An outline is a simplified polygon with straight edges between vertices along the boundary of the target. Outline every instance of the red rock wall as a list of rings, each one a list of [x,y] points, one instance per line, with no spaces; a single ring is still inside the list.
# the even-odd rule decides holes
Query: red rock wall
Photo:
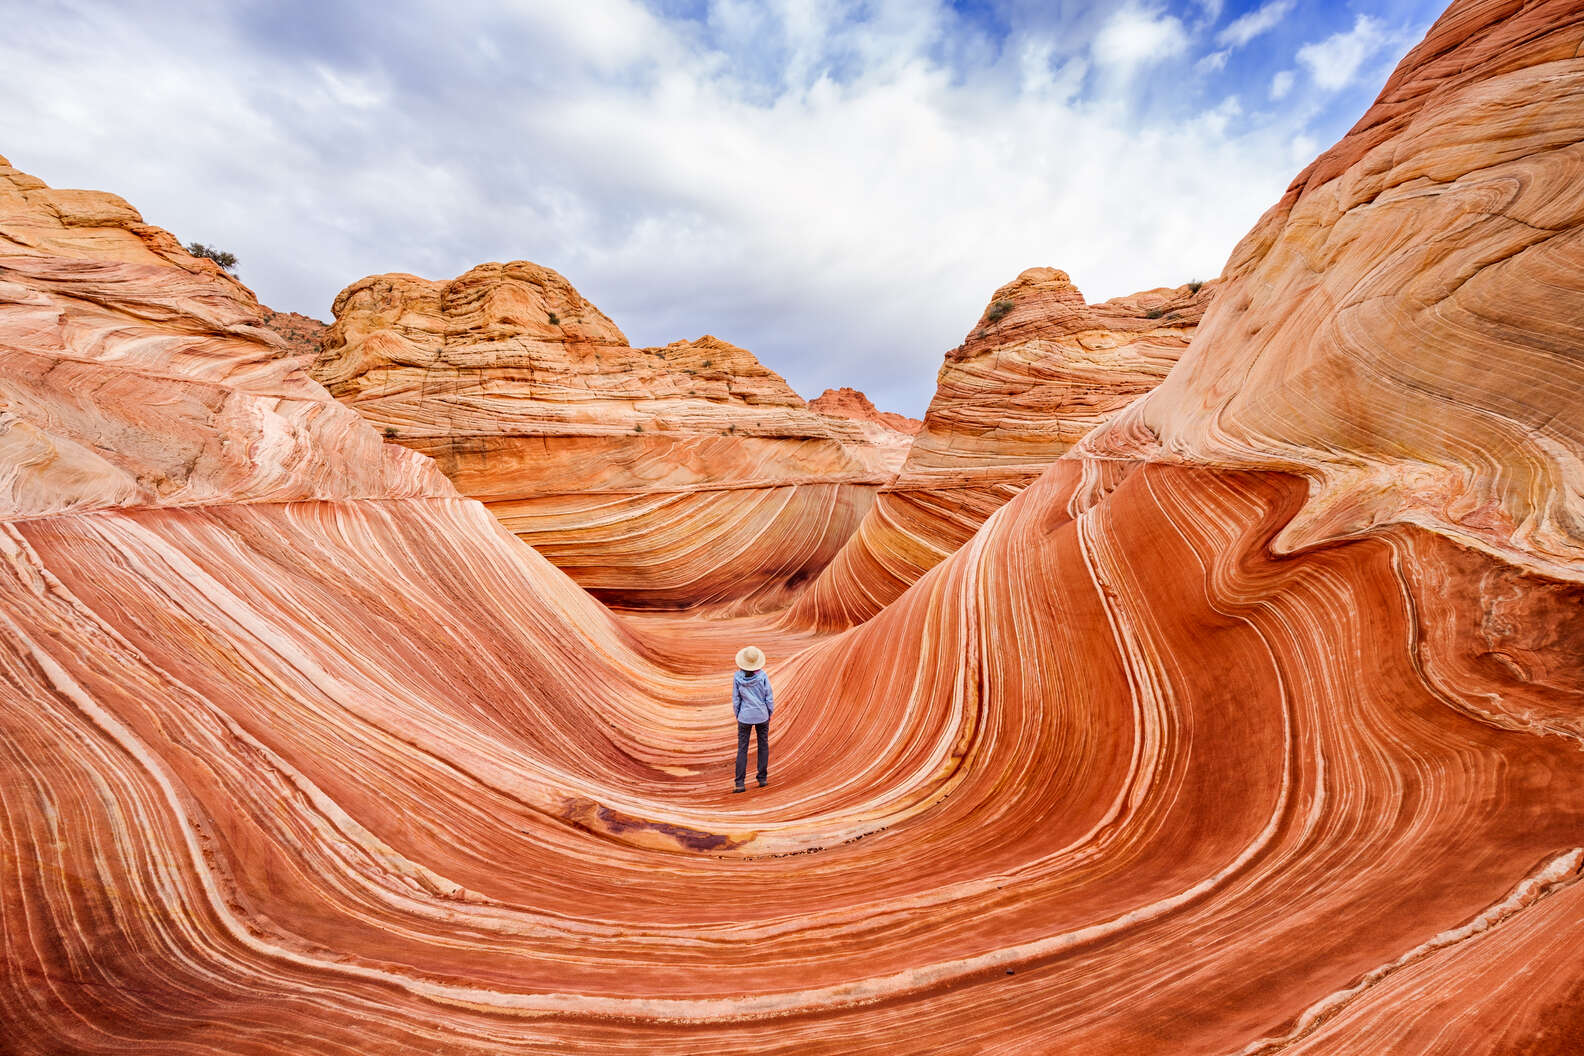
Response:
[[[559,274],[526,262],[482,265],[448,283],[402,275],[372,276],[343,290],[314,375],[395,443],[432,457],[463,493],[486,502],[511,529],[607,603],[636,608],[772,607],[828,563],[859,524],[879,486],[895,476],[891,430],[822,417],[747,351],[712,337],[650,349],[632,349],[618,328]]]
[[[264,308],[263,313],[264,325],[283,338],[294,354],[306,357],[310,362],[318,357],[328,326],[319,320],[293,312],[279,312]]]
[[[1284,549],[1354,535],[1386,523],[1418,523],[1552,576],[1575,578],[1584,555],[1584,399],[1584,286],[1577,278],[1584,261],[1584,81],[1576,13],[1568,4],[1457,4],[1392,75],[1379,101],[1349,135],[1313,163],[1234,251],[1219,292],[1190,350],[1163,386],[1084,442],[1086,454],[1280,470],[1305,475],[1314,485],[1310,500],[1280,539]]]
[[[786,616],[789,624],[841,629],[872,617],[969,538],[995,512],[1091,430],[1161,382],[1189,342],[1218,284],[1211,282],[1151,291],[1090,306],[1063,271],[1036,267],[998,290],[964,344],[948,353],[927,416],[895,480],[883,489],[857,531]]]

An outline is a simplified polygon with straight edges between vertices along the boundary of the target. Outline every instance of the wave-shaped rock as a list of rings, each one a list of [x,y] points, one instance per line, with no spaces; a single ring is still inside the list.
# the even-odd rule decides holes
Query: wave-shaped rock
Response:
[[[5,323],[0,394],[4,427],[0,435],[0,516],[19,517],[114,507],[160,507],[434,493],[444,483],[430,463],[384,444],[351,413],[329,402],[282,339],[266,327],[252,293],[207,259],[190,256],[170,234],[147,224],[125,200],[103,192],[53,190],[0,158],[0,303]]]
[[[1279,540],[1284,549],[1349,537],[1390,522],[1417,523],[1551,575],[1577,577],[1584,555],[1584,399],[1584,286],[1576,280],[1584,258],[1584,171],[1581,167],[1584,73],[1577,65],[1574,13],[1567,4],[1458,5],[1395,72],[1375,105],[1345,138],[1313,162],[1233,252],[1222,287],[1189,354],[1161,387],[1083,445],[1090,455],[1270,469],[1302,474],[1314,483],[1310,500]]]
[[[713,337],[635,350],[616,326],[556,272],[522,261],[482,265],[454,280],[434,282],[406,275],[369,276],[342,291],[314,374],[330,391],[396,442],[433,458],[464,494],[483,500],[508,527],[606,602],[635,607],[677,607],[728,602],[767,604],[821,570],[855,528],[879,486],[891,477],[884,450],[858,427],[838,431],[750,353]]]
[[[1584,1046],[1584,667],[1584,591],[1569,540],[1469,531],[1467,519],[1406,517],[1295,547],[1286,537],[1335,486],[1323,472],[1228,465],[1223,449],[1148,441],[1162,395],[1059,460],[879,615],[837,636],[773,630],[763,621],[612,615],[431,468],[283,369],[235,283],[177,257],[107,201],[63,225],[51,197],[0,188],[0,383],[52,347],[57,372],[5,389],[0,462],[13,486],[0,535],[0,1021],[14,1053],[942,1052],[1451,1054],[1565,1056]],[[1584,8],[1463,2],[1444,16],[1357,131],[1370,147],[1331,151],[1283,208],[1312,230],[1303,198],[1475,138],[1425,111],[1484,98],[1493,154],[1584,109],[1540,84],[1584,75]],[[1503,373],[1441,405],[1447,430],[1517,428],[1489,408],[1519,402],[1558,455],[1516,466],[1539,509],[1571,500],[1544,490],[1578,406],[1550,382],[1577,348],[1536,377]],[[778,702],[771,786],[733,796],[722,674],[749,633],[770,652]],[[1351,274],[1402,238],[1480,259],[1476,234],[1397,225],[1335,247],[1328,268]],[[1431,364],[1459,354],[1461,330],[1419,347],[1412,315],[1384,311],[1376,339]],[[148,449],[154,417],[207,456],[188,462]],[[1519,363],[1552,347],[1545,322],[1505,329]],[[1400,472],[1381,482],[1394,509],[1411,509],[1424,476]],[[1420,423],[1359,403],[1412,454]],[[1584,285],[1584,266],[1545,272],[1565,307]],[[1242,396],[1259,407],[1289,385],[1255,370]],[[1423,185],[1477,213],[1489,187]],[[1217,366],[1281,349],[1214,340]],[[1369,395],[1375,373],[1332,379]]]
[[[1033,268],[997,290],[965,342],[947,354],[929,410],[896,478],[886,486],[841,552],[800,597],[788,616],[789,623],[837,629],[867,620],[897,598],[923,574],[965,543],[987,519],[1091,430],[1161,382],[1189,342],[1217,286],[1215,281],[1149,291],[1090,306],[1066,273],[1052,268]]]

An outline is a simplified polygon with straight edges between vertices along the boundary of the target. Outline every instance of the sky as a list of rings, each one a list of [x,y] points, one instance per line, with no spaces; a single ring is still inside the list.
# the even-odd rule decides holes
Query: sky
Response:
[[[1232,248],[1300,170],[1367,110],[1392,68],[1442,11],[1422,0],[1081,2],[1066,0],[548,0],[357,3],[326,0],[184,3],[0,0],[0,155],[52,185],[114,191],[175,235],[236,253],[240,278],[269,306],[329,320],[335,294],[357,278],[386,271],[449,279],[484,261],[526,259],[559,270],[641,347],[710,333],[749,349],[808,398],[839,384],[863,388],[882,409],[922,415],[944,353],[964,339],[996,289],[1030,266],[1062,267],[1091,302],[1219,274]]]

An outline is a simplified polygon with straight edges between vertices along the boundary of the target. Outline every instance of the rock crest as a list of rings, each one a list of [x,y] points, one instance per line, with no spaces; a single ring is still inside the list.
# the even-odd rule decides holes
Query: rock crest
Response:
[[[451,281],[430,281],[407,275],[375,275],[350,285],[335,301],[336,316],[313,372],[332,394],[392,440],[432,458],[463,493],[484,501],[508,527],[608,603],[633,607],[768,606],[820,570],[852,532],[879,487],[894,475],[896,444],[843,422],[836,429],[748,351],[709,335],[656,348],[632,348],[616,325],[554,270],[519,261],[479,266]]]
[[[988,517],[1041,474],[1091,430],[1161,382],[1187,346],[1218,286],[1216,281],[1152,290],[1090,306],[1064,271],[1047,267],[1029,269],[996,291],[964,343],[946,353],[934,399],[896,477],[881,493],[855,534],[788,614],[789,623],[836,629],[873,617],[928,571],[972,537]]]

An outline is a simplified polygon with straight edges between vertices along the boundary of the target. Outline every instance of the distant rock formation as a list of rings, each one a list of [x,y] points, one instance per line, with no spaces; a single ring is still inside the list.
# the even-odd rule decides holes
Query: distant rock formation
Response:
[[[554,271],[522,261],[478,266],[455,280],[434,282],[407,275],[375,275],[350,285],[335,301],[335,318],[313,372],[329,391],[395,442],[432,457],[464,493],[483,500],[503,523],[607,603],[633,607],[684,607],[702,604],[770,605],[823,568],[855,528],[879,487],[890,479],[888,438],[845,426],[836,429],[748,351],[710,336],[657,348],[633,349],[615,324]]]
[[[838,389],[828,389],[808,405],[810,410],[824,417],[832,433],[852,455],[872,472],[889,480],[895,477],[906,458],[914,436],[923,427],[921,422],[898,414],[878,411],[867,396],[855,389],[845,387]]]
[[[319,356],[328,324],[311,317],[292,312],[280,312],[264,307],[262,313],[264,325],[282,337],[295,355],[307,357],[311,361]]]
[[[882,424],[895,431],[915,436],[923,427],[922,421],[891,412],[880,412],[864,393],[850,387],[828,388],[820,396],[809,402],[810,409],[827,416]]]
[[[836,629],[867,620],[889,604],[921,576],[968,540],[992,513],[1030,483],[1084,435],[1161,382],[1187,346],[1218,284],[1214,281],[1152,290],[1092,306],[1063,271],[1034,267],[996,291],[965,343],[947,354],[930,407],[896,479],[885,488],[855,534],[787,615],[790,623]]]

